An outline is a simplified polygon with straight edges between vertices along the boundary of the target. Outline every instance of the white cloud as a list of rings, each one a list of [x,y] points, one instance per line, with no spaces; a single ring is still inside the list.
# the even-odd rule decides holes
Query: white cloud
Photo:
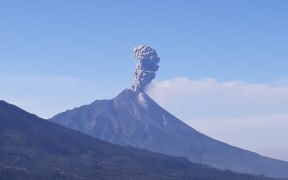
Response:
[[[288,109],[288,86],[287,81],[280,81],[263,84],[250,83],[239,81],[220,82],[214,79],[209,79],[193,80],[182,77],[159,82],[155,81],[148,87],[147,92],[153,99],[166,109],[196,129],[210,136],[228,143],[274,157],[288,160],[287,151],[288,153],[288,144],[284,142],[286,137],[288,137]]]
[[[259,84],[255,84],[238,81],[220,82],[214,79],[191,80],[186,78],[176,78],[176,79],[158,82],[154,82],[147,88],[147,93],[160,104],[169,110],[173,111],[176,109],[175,113],[181,115],[179,116],[185,119],[203,119],[213,117],[213,118],[242,117],[254,115],[273,114],[286,113],[288,105],[288,85],[283,85]],[[177,112],[181,110],[181,114]]]

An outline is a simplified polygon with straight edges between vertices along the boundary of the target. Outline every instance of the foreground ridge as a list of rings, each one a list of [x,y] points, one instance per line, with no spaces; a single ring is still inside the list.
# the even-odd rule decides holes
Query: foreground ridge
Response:
[[[122,147],[102,141],[81,133],[55,124],[40,118],[4,101],[0,101],[0,179],[11,180],[20,180],[24,179],[35,180],[58,180],[69,179],[74,180],[85,179],[122,180],[126,179],[143,180],[174,180],[178,179],[191,180],[223,180],[227,179],[242,180],[271,180],[273,179],[260,176],[254,176],[234,173],[229,171],[221,171],[202,165],[191,163],[186,158],[179,158],[127,147]]]

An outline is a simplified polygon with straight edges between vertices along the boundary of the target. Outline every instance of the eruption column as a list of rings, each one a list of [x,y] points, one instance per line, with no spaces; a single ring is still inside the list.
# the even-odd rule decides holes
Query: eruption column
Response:
[[[157,71],[159,67],[158,62],[159,64],[160,59],[157,55],[156,51],[150,47],[148,46],[141,45],[134,48],[134,56],[137,58],[138,62],[137,62],[135,74],[134,79],[134,83],[132,87],[133,90],[142,92],[144,91],[146,86],[155,78],[156,72]]]

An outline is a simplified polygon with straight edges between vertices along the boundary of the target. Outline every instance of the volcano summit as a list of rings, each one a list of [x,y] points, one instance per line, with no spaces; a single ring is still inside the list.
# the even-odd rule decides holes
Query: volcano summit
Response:
[[[232,146],[209,137],[197,131],[180,120],[162,108],[145,93],[145,86],[152,81],[158,68],[158,64],[160,60],[155,50],[146,46],[140,46],[133,49],[138,61],[135,74],[135,80],[132,89],[127,89],[122,92],[116,97],[110,100],[97,100],[91,104],[82,106],[59,114],[50,119],[52,121],[62,125],[85,133],[97,138],[113,143],[126,146],[132,146],[170,155],[187,157],[190,161],[205,164],[223,169],[227,169],[243,173],[258,174],[264,174],[268,176],[279,177],[288,177],[288,162],[278,160],[262,156],[258,154]]]

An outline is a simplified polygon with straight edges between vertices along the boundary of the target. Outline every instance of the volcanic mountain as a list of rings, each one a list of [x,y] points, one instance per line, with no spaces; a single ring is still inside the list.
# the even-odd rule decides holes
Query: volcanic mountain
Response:
[[[18,180],[22,179],[37,180],[61,180],[65,179],[74,180],[88,180],[92,179],[111,180],[125,180],[129,179],[138,180],[174,180],[178,179],[189,180],[223,180],[227,179],[242,180],[273,180],[270,178],[234,173],[230,171],[222,171],[202,165],[191,163],[186,158],[172,157],[169,156],[129,147],[123,147],[105,142],[79,132],[63,127],[40,118],[4,101],[0,101],[0,180]]]
[[[97,100],[91,104],[82,106],[59,114],[50,119],[51,121],[82,132],[106,141],[120,145],[131,146],[169,155],[182,156],[188,158],[190,161],[205,164],[223,169],[227,169],[243,173],[258,174],[263,174],[275,177],[288,177],[288,162],[283,161],[261,156],[261,155],[229,145],[211,138],[197,131],[184,123],[162,108],[147,95],[143,92],[126,89],[113,99],[109,100]]]

